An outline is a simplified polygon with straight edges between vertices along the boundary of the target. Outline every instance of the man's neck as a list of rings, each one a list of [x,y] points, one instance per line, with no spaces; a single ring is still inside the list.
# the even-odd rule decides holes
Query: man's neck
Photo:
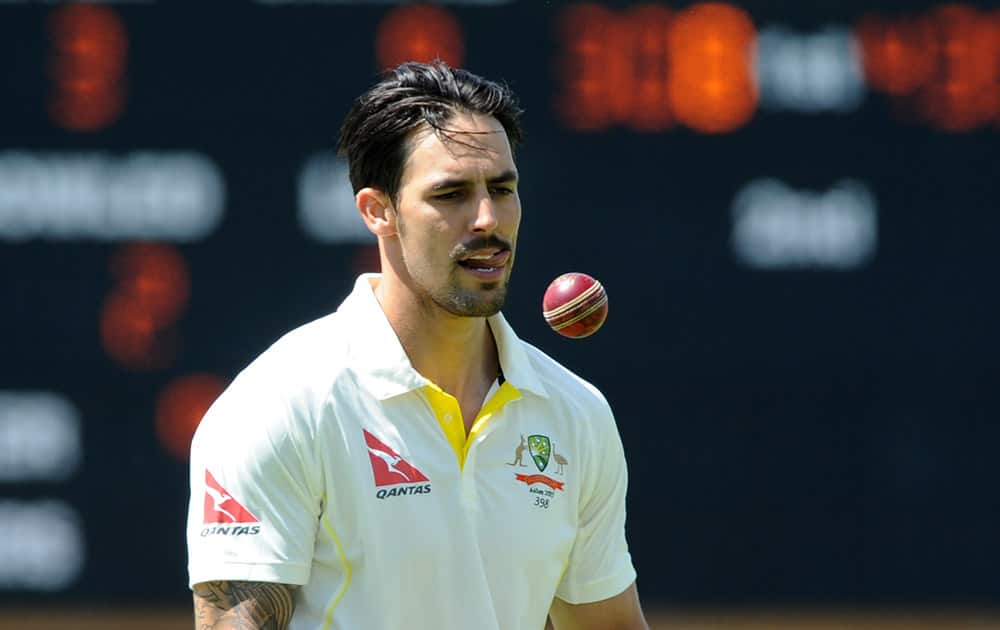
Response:
[[[419,303],[409,291],[395,290],[391,283],[383,282],[376,287],[376,296],[411,363],[419,373],[462,402],[470,397],[482,399],[490,385],[498,376],[498,351],[486,317],[458,317],[433,304]]]

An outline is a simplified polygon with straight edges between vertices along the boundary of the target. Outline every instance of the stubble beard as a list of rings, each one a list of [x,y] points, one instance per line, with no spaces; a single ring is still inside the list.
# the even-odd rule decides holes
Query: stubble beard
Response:
[[[432,295],[432,299],[439,307],[453,315],[464,317],[489,317],[500,312],[505,302],[508,289],[508,279],[506,278],[501,282],[482,283],[479,288],[470,289],[459,287],[456,281],[440,295]]]

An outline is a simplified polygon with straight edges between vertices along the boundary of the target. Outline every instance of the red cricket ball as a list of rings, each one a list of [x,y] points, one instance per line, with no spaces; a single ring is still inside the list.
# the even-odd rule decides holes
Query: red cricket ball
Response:
[[[574,272],[561,275],[550,284],[543,297],[543,316],[551,328],[561,335],[572,338],[582,338],[592,335],[603,325],[608,313],[608,297],[601,283],[587,274]]]

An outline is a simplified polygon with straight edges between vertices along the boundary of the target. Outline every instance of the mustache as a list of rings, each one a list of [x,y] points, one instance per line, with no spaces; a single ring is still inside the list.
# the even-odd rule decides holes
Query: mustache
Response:
[[[450,256],[454,259],[458,259],[478,250],[496,248],[502,251],[506,251],[511,250],[511,244],[495,235],[486,237],[478,237],[457,246],[452,251]]]

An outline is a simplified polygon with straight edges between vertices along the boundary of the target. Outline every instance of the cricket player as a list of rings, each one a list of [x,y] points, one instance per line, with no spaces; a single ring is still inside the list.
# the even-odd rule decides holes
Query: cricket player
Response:
[[[362,275],[336,312],[288,333],[248,366],[205,415],[192,444],[191,497],[188,521],[189,572],[198,629],[384,630],[542,630],[549,618],[557,630],[646,630],[625,535],[626,463],[612,411],[601,392],[516,335],[501,313],[515,258],[521,208],[513,149],[521,138],[520,110],[509,88],[437,62],[402,64],[358,99],[343,123],[339,148],[347,160],[360,218],[377,238],[382,273]]]

